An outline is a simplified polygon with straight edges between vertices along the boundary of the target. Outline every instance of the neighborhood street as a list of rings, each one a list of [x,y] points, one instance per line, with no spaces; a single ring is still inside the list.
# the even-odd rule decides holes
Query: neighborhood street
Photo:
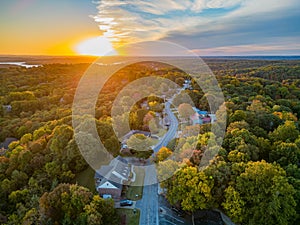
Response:
[[[170,125],[168,131],[155,147],[153,150],[155,151],[153,152],[158,152],[161,147],[166,146],[169,142],[170,141],[175,137],[178,127],[178,121],[176,117],[171,110],[171,104],[169,101],[165,103],[165,111],[168,116],[168,117],[170,120]]]
[[[145,170],[145,174],[144,183],[145,185],[143,189],[143,196],[141,200],[136,202],[136,207],[140,209],[141,210],[140,215],[140,225],[158,225],[158,193],[158,184],[154,181],[156,181],[156,174],[155,167],[153,164],[152,166],[148,166]],[[153,183],[155,184],[150,184]]]
[[[143,196],[141,200],[136,202],[136,207],[141,210],[140,217],[140,225],[159,225],[158,210],[158,187],[156,173],[156,169],[154,164],[149,164],[145,168],[145,174],[144,183]],[[168,116],[170,120],[170,125],[168,131],[155,147],[153,152],[158,152],[161,147],[167,146],[168,142],[172,140],[175,136],[178,128],[178,123],[177,119],[173,113],[170,108],[171,104],[170,102],[166,102],[165,107],[165,111]]]

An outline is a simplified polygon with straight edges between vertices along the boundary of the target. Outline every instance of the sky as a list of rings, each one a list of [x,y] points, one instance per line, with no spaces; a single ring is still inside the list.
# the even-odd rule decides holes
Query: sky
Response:
[[[73,47],[78,43],[88,38],[99,36],[101,33],[98,26],[90,16],[98,13],[95,5],[89,0],[0,0],[0,54],[45,55],[71,55],[76,54]]]
[[[0,2],[0,30],[1,34],[0,49],[0,54],[37,54],[44,55],[50,54],[54,55],[93,54],[97,51],[105,51],[113,47],[117,48],[125,44],[130,44],[142,41],[153,41],[158,40],[169,41],[184,46],[196,54],[205,55],[300,55],[300,5],[299,0],[155,0],[102,0],[98,1],[82,0],[11,0]]]

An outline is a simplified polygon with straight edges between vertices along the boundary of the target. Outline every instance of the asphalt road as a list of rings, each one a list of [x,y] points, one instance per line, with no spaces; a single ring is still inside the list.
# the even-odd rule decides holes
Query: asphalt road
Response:
[[[159,225],[158,208],[158,188],[155,165],[145,166],[145,174],[144,183],[143,196],[141,200],[136,202],[136,207],[141,210],[140,217],[140,225]],[[177,119],[173,113],[170,108],[171,104],[169,101],[165,105],[165,109],[167,114],[170,119],[170,126],[168,131],[155,147],[153,152],[156,152],[162,147],[167,145],[174,137],[177,131],[178,123]]]
[[[153,152],[158,152],[161,147],[165,146],[175,137],[178,127],[178,121],[176,117],[173,113],[170,108],[171,104],[170,102],[166,102],[165,105],[165,111],[168,116],[170,120],[170,125],[168,131],[165,135],[159,142],[155,147],[153,150],[155,151]]]
[[[155,184],[149,185],[145,185],[143,189],[143,196],[141,200],[136,202],[136,207],[140,209],[141,210],[140,217],[140,225],[157,225],[159,224],[158,217],[158,187],[155,168],[154,166],[152,167],[148,166],[145,171],[145,175],[144,182],[146,184],[153,183]]]

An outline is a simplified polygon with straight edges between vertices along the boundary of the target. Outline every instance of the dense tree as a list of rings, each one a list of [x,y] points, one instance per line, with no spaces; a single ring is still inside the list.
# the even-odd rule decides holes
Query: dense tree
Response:
[[[173,204],[180,204],[183,210],[191,211],[192,212],[198,209],[206,209],[211,207],[212,200],[213,196],[212,195],[211,190],[213,186],[213,180],[207,177],[202,171],[198,171],[196,167],[186,167],[177,171],[171,179],[168,187],[167,196],[168,200]]]
[[[156,153],[155,157],[155,161],[158,162],[164,161],[166,159],[170,156],[171,156],[173,152],[169,149],[167,147],[163,147]]]
[[[247,116],[245,112],[241,110],[236,110],[230,117],[229,121],[232,123],[232,122],[241,121],[245,121]]]
[[[237,129],[239,128],[231,130],[231,132],[226,134],[223,146],[224,146],[227,151],[236,150],[240,152],[248,154],[249,158],[255,161],[259,159],[260,154],[260,150],[257,146],[257,140],[256,136],[244,128],[242,129]]]
[[[293,187],[289,184],[284,170],[277,165],[269,164],[264,161],[260,162],[249,162],[246,166],[245,171],[238,176],[235,184],[227,188],[225,192],[225,201],[222,205],[228,214],[234,221],[239,223],[256,224],[289,224],[289,222],[293,221],[296,213],[294,208],[296,204],[293,196],[295,192]]]
[[[273,162],[275,161],[284,167],[289,165],[290,164],[298,164],[298,163],[300,159],[300,150],[298,146],[294,143],[276,142],[275,141],[273,149],[270,152],[270,161]]]
[[[127,144],[129,148],[138,151],[147,151],[151,149],[151,147],[153,144],[150,138],[147,137],[143,134],[134,134],[127,140]]]
[[[284,124],[279,126],[274,132],[270,134],[271,140],[272,138],[275,142],[276,141],[293,142],[294,141],[298,138],[299,134],[300,134],[298,129],[296,127],[294,122],[292,121],[286,121]]]
[[[230,166],[230,164],[223,161],[221,157],[216,157],[213,161],[204,171],[204,172],[208,178],[213,180],[214,184],[213,189],[212,187],[212,192],[213,200],[212,198],[213,205],[214,207],[219,208],[220,208],[222,203],[224,200],[224,192],[225,190],[228,186],[230,181],[234,179],[235,178],[232,178],[235,172],[234,171]]]
[[[118,221],[112,200],[103,200],[98,196],[94,196],[88,189],[75,185],[63,184],[59,184],[53,191],[48,193],[44,193],[40,200],[40,211],[41,219],[42,223],[48,223],[53,224],[57,223],[64,224],[106,224],[110,223],[113,224],[117,224]]]
[[[105,200],[101,198],[97,195],[95,195],[90,203],[84,207],[84,215],[87,219],[87,224],[92,225],[94,225],[119,224],[119,218],[114,208],[114,204],[113,200]]]
[[[198,149],[194,150],[193,149],[192,154],[190,158],[191,159],[189,159],[192,164],[192,165],[199,166],[203,155],[203,151],[201,150],[196,150]]]
[[[162,161],[157,164],[157,174],[158,180],[161,184],[162,187],[168,187],[168,182],[170,182],[170,180],[169,180],[175,173],[180,167],[180,163],[173,160],[167,159],[169,160]]]

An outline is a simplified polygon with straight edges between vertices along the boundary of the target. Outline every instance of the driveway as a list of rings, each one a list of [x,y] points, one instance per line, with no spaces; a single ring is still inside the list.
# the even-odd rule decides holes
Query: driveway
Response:
[[[133,204],[130,206],[120,206],[120,201],[115,201],[115,203],[114,207],[117,208],[119,208],[132,209],[136,208],[136,201],[133,201]]]

